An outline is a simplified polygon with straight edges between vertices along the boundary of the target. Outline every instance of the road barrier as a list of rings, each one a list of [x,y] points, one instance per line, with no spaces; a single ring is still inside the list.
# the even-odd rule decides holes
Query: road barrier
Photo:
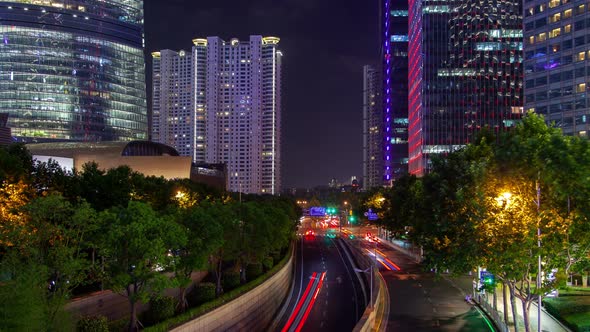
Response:
[[[248,292],[222,306],[182,325],[170,331],[177,332],[200,331],[261,331],[266,329],[270,324],[276,312],[287,295],[292,282],[293,272],[293,264],[294,250],[290,250],[290,257],[286,264],[275,274],[266,281],[260,285]]]
[[[367,257],[364,253],[354,246],[352,246],[343,239],[341,243],[345,244],[354,257],[354,259],[349,258],[357,273],[366,273],[357,271],[370,271],[369,268],[374,268],[377,273],[373,274],[373,295],[369,302],[374,304],[372,308],[370,304],[367,306],[362,316],[353,330],[354,332],[377,331],[385,331],[387,326],[387,322],[389,314],[389,293],[386,284],[377,267],[373,265],[373,261]],[[371,284],[369,276],[367,284]]]

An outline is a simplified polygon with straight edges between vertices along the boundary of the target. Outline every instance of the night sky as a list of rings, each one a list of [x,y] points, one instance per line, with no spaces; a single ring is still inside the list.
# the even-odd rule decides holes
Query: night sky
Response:
[[[191,50],[193,38],[217,36],[225,40],[235,37],[246,41],[249,35],[276,36],[281,38],[280,47],[284,54],[283,67],[283,159],[283,188],[294,187],[310,187],[327,184],[332,177],[347,183],[352,175],[362,178],[362,65],[375,64],[378,60],[379,49],[378,18],[378,1],[328,0],[240,0],[206,1],[184,0],[145,0],[146,55],[161,49]],[[151,73],[151,57],[149,55],[147,71]],[[148,91],[151,91],[151,75],[148,74]]]

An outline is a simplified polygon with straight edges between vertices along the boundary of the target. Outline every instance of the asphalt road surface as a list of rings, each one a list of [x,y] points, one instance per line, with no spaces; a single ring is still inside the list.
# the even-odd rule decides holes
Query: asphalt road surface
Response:
[[[463,291],[444,278],[436,278],[434,273],[422,271],[421,266],[400,252],[392,249],[386,245],[370,242],[359,236],[355,241],[373,259],[375,258],[369,251],[377,255],[379,269],[386,282],[390,298],[390,304],[387,331],[403,332],[408,331],[432,331],[459,332],[476,331],[481,332],[494,331],[491,324],[476,307],[465,302]]]
[[[279,314],[279,323],[275,331],[352,331],[354,327],[362,315],[365,307],[364,296],[357,278],[341,247],[337,243],[338,239],[328,236],[329,232],[319,229],[315,229],[314,234],[302,235],[299,240],[296,255],[295,278],[291,293]]]

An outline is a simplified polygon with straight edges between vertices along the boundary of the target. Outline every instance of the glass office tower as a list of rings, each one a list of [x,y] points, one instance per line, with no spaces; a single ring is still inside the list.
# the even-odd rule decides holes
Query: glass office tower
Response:
[[[20,0],[0,3],[0,112],[9,113],[9,125],[15,138],[21,141],[34,142],[71,140],[82,141],[122,141],[147,139],[147,113],[145,83],[145,66],[143,50],[143,0]]]
[[[544,115],[546,120],[562,130],[564,134],[587,137],[590,130],[590,101],[588,95],[590,80],[590,52],[589,48],[590,40],[590,14],[588,3],[576,1],[556,0],[547,1],[535,0],[526,0],[524,4],[524,22],[525,58],[524,62],[525,78],[525,110]]]
[[[409,46],[409,74],[409,172],[419,176],[429,171],[431,165],[430,155],[445,154],[462,147],[469,142],[476,132],[485,127],[497,132],[512,127],[521,116],[523,103],[522,72],[523,53],[522,34],[522,5],[520,1],[510,0],[491,1],[487,0],[454,0],[450,1],[430,0],[411,0],[409,4],[410,25]]]

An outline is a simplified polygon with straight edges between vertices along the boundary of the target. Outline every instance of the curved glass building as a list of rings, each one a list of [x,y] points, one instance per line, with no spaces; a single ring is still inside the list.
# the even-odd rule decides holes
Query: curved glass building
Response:
[[[147,139],[148,128],[145,83],[145,66],[143,50],[143,0],[21,0],[0,3],[0,113],[9,113],[9,124],[16,139],[20,141],[35,142],[71,140],[78,141],[126,141]]]

